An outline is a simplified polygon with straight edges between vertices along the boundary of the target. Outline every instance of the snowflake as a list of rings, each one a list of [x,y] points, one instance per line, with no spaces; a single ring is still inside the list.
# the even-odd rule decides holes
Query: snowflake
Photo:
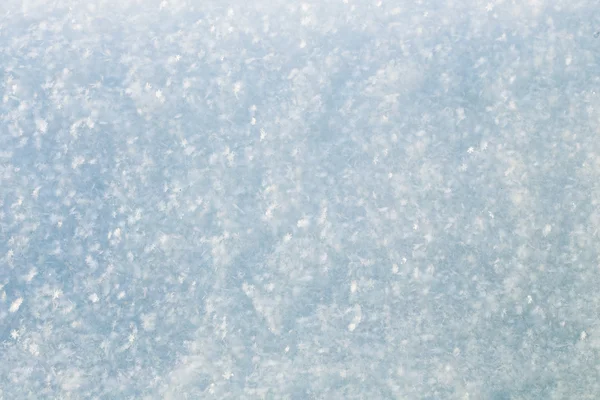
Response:
[[[45,134],[46,133],[48,128],[48,122],[42,119],[40,119],[36,121],[36,126],[39,132],[43,134]]]
[[[233,92],[236,97],[236,99],[239,93],[242,89],[242,83],[239,81],[235,83],[233,88]]]
[[[544,237],[548,236],[551,232],[552,230],[552,226],[548,224],[544,227],[543,231],[543,235]]]
[[[222,375],[224,379],[229,380],[234,374],[229,371],[227,371]]]
[[[23,301],[23,299],[24,298],[20,297],[13,301],[9,309],[9,312],[13,313],[17,311],[20,307]]]
[[[297,227],[301,228],[305,228],[309,226],[310,222],[308,218],[307,217],[303,217],[303,218],[297,221]]]
[[[232,166],[235,158],[236,154],[235,152],[229,152],[226,157],[230,166]]]

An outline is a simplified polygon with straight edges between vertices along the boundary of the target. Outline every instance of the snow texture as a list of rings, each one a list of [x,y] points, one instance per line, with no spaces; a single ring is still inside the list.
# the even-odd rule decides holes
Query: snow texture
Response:
[[[600,101],[599,86],[600,18],[597,1],[587,0],[93,0],[3,0],[0,13],[0,399],[600,399],[598,364],[600,353]]]

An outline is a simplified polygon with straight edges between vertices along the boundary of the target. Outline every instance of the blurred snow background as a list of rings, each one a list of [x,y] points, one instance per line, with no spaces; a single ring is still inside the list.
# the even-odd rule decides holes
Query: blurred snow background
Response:
[[[595,1],[438,0],[200,1],[190,0],[5,0],[0,6],[0,399],[599,399],[600,299],[599,240],[600,164],[598,70],[600,15]]]

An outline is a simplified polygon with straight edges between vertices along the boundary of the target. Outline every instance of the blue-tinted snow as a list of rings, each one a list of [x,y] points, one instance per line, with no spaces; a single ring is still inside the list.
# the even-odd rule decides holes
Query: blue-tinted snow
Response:
[[[313,0],[203,1],[187,0],[5,0],[0,7],[0,399],[599,399],[600,221],[600,128],[598,12],[597,2],[565,0],[511,1]]]

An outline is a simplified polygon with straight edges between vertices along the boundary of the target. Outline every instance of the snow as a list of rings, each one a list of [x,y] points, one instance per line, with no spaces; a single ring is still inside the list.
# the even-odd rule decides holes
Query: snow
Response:
[[[0,399],[535,399],[599,399],[597,364],[599,344],[600,108],[598,61],[600,19],[593,1],[365,0],[259,0],[250,2],[205,0],[5,0],[0,11]]]

